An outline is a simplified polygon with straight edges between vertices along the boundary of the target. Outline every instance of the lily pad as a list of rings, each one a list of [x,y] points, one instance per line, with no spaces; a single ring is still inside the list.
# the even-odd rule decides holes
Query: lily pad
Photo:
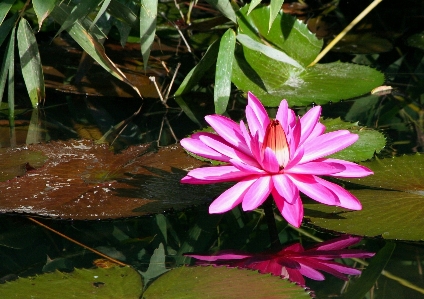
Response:
[[[282,99],[286,98],[291,106],[307,105],[312,103],[323,104],[333,101],[334,102],[362,95],[383,83],[384,75],[378,71],[369,67],[348,63],[336,62],[325,64],[318,64],[312,67],[307,67],[319,53],[322,43],[308,30],[306,25],[287,14],[279,14],[268,32],[269,7],[256,8],[247,16],[247,7],[243,7],[239,16],[239,34],[244,34],[267,47],[283,52],[295,60],[303,67],[299,67],[271,58],[255,48],[244,44],[236,48],[232,76],[232,81],[240,90],[253,92],[262,101],[265,106],[277,107]]]
[[[374,154],[380,152],[384,147],[386,143],[386,139],[383,134],[375,130],[360,126],[356,123],[343,122],[340,118],[336,119],[326,119],[320,122],[326,126],[326,132],[329,132],[339,130],[348,130],[352,133],[356,134],[360,137],[355,143],[345,149],[334,154],[328,157],[339,159],[351,161],[362,161],[373,158]]]
[[[310,202],[305,202],[305,218],[309,219],[311,224],[330,230],[357,235],[363,235],[371,237],[380,236],[387,239],[395,239],[419,241],[424,240],[424,164],[424,155],[415,155],[390,158],[361,163],[363,165],[373,170],[375,174],[367,177],[350,181],[363,186],[351,191],[362,203],[363,209],[359,211],[352,211]]]
[[[42,155],[49,158],[42,167],[28,171],[22,176],[0,183],[1,194],[0,203],[0,212],[6,213],[15,212],[68,219],[105,219],[138,216],[163,212],[167,210],[184,208],[205,203],[217,196],[226,188],[225,184],[198,186],[181,184],[180,180],[190,169],[205,166],[204,162],[192,158],[178,145],[166,147],[157,150],[149,145],[133,146],[118,154],[114,154],[105,144],[100,145],[88,140],[72,141],[30,145],[24,148],[8,149],[7,156],[12,160],[18,157],[17,165],[22,165],[22,156]],[[29,164],[29,168],[36,168]]]
[[[311,293],[303,288],[291,282],[269,274],[261,274],[255,271],[244,269],[208,266],[200,266],[198,267],[183,267],[174,269],[163,275],[153,282],[143,295],[145,299],[153,298],[157,299],[162,298],[183,298],[187,299],[194,298],[256,298],[311,298]]]
[[[0,284],[0,298],[43,298],[45,299],[56,298],[66,299],[69,298],[94,298],[98,299],[107,298],[135,298],[140,298],[142,290],[142,283],[141,278],[135,270],[129,267],[113,267],[108,269],[99,268],[95,269],[76,269],[70,273],[62,273],[58,271],[54,272],[27,278],[20,278],[16,281]]]

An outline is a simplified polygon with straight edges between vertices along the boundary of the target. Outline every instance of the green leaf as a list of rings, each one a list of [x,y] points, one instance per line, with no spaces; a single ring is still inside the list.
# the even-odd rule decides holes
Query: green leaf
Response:
[[[157,10],[158,2],[157,0],[142,0],[141,4],[140,15],[140,29],[141,51],[145,70],[147,69],[148,61],[150,54],[151,47],[153,43],[155,35],[156,29]]]
[[[318,40],[315,34],[311,33],[305,24],[289,14],[277,14],[273,25],[269,29],[270,6],[265,6],[259,7],[254,10],[247,16],[248,6],[244,6],[240,11],[238,16],[239,34],[246,34],[256,41],[267,45],[271,45],[278,50],[282,51],[305,67],[311,63],[319,53],[323,44],[323,40]]]
[[[101,7],[98,12],[89,29],[90,31],[92,28],[97,22],[100,18],[105,12],[109,5],[111,1],[112,0],[104,0],[101,6]]]
[[[233,60],[234,56],[228,54],[234,52],[236,41],[235,33],[232,29],[228,29],[222,37],[220,43],[217,61],[216,66],[215,83],[214,88],[214,94],[215,112],[218,114],[223,114],[226,110],[228,103],[231,91],[231,76]]]
[[[326,132],[330,132],[338,130],[348,130],[352,133],[356,134],[360,137],[355,143],[345,149],[334,154],[328,157],[351,161],[362,161],[373,158],[375,153],[379,153],[384,147],[386,143],[386,140],[383,134],[375,130],[364,127],[359,126],[358,123],[351,123],[342,121],[339,117],[336,119],[327,119],[320,122],[326,126]]]
[[[143,298],[148,299],[152,298],[156,299],[165,298],[182,298],[187,299],[196,298],[224,298],[228,299],[235,298],[253,299],[262,298],[279,298],[283,299],[300,298],[311,298],[310,293],[302,287],[281,278],[267,274],[261,274],[255,271],[243,269],[221,267],[205,266],[199,267],[183,267],[174,269],[163,275],[153,282],[143,295]]]
[[[236,14],[234,9],[229,0],[206,0],[209,4],[216,8],[226,17],[235,23],[237,22]]]
[[[191,90],[199,81],[203,76],[215,62],[217,58],[219,50],[219,43],[220,42],[216,41],[211,44],[205,54],[199,62],[187,75],[176,92],[175,92],[174,96],[178,96],[183,94]]]
[[[384,82],[384,75],[377,71],[366,66],[337,62],[326,64],[320,64],[313,67],[302,69],[286,63],[272,56],[266,56],[260,51],[254,51],[244,44],[236,49],[233,70],[232,82],[240,89],[246,92],[251,91],[267,106],[278,106],[282,99],[286,98],[291,106],[298,105],[307,105],[312,103],[321,104],[354,97],[364,94]],[[247,6],[240,9],[239,20],[239,35],[245,34],[264,47],[270,48],[269,44],[275,49],[284,53],[294,61],[305,67],[317,56],[322,46],[322,41],[318,40],[308,29],[306,25],[287,14],[277,14],[276,19],[269,30],[270,7],[258,7],[247,16]]]
[[[170,270],[165,268],[165,252],[163,244],[161,243],[157,249],[156,248],[150,260],[149,266],[146,272],[141,272],[141,273],[143,277],[145,287],[147,287],[150,281],[159,276]]]
[[[137,93],[141,97],[140,93],[136,86],[130,82],[122,72],[109,58],[106,54],[104,48],[86,29],[78,20],[74,23],[67,30],[72,38],[98,63],[107,71],[120,80],[126,83],[132,87]],[[68,15],[68,8],[65,4],[61,4],[55,8],[51,14],[55,21],[60,23],[67,19]]]
[[[0,99],[2,99],[3,98],[4,90],[8,73],[10,64],[12,59],[13,54],[14,56],[15,38],[15,28],[17,27],[13,27],[8,44],[6,50],[6,52],[3,58],[2,66],[0,72]],[[9,106],[9,118],[10,116],[10,110],[11,108]]]
[[[374,171],[374,175],[363,178],[353,179],[347,181],[361,185],[353,189],[348,190],[359,199],[363,207],[361,211],[353,211],[311,202],[304,202],[305,218],[309,219],[311,224],[330,230],[357,235],[363,235],[371,237],[380,236],[386,239],[395,239],[420,241],[424,240],[424,220],[422,216],[424,211],[424,160],[424,155],[417,155],[389,158],[360,163]]]
[[[32,1],[34,10],[37,16],[39,26],[39,30],[40,30],[43,22],[49,15],[54,8],[57,1],[58,0],[34,0]]]
[[[249,8],[247,14],[250,14],[251,11],[261,3],[261,0],[252,0],[249,6]]]
[[[419,33],[412,35],[408,38],[407,42],[409,46],[418,48],[422,50],[424,50],[424,32],[420,32],[422,33]]]
[[[355,280],[354,285],[350,284],[347,292],[341,295],[340,299],[363,299],[365,296],[376,283],[377,280],[381,274],[389,260],[397,244],[393,242],[386,242],[386,245],[370,260],[369,264],[364,271],[363,270],[359,279]]]
[[[63,31],[68,29],[78,21],[84,18],[90,13],[92,13],[102,0],[86,0],[84,1],[80,1],[74,8],[71,12],[61,24],[60,30],[56,33],[56,37],[57,36]]]
[[[15,30],[15,26],[12,31],[10,42],[8,46],[8,53],[10,50],[10,53],[5,54],[10,57],[8,75],[8,109],[10,126],[14,128],[15,106],[15,70]]]
[[[278,14],[281,10],[281,8],[284,2],[284,0],[271,0],[270,3],[270,7],[269,26],[269,30],[271,29],[272,25],[276,18]]]
[[[55,299],[59,298],[63,299],[72,298],[94,298],[98,299],[107,298],[140,298],[142,289],[142,285],[141,278],[135,270],[129,267],[114,267],[107,269],[100,268],[94,269],[76,269],[70,273],[62,273],[58,271],[27,278],[20,278],[16,281],[0,284],[0,298],[32,298]]]
[[[139,27],[140,23],[139,17],[135,14],[131,8],[115,0],[112,0],[109,6],[108,7],[107,11],[118,20],[125,23],[133,28]]]
[[[290,57],[285,53],[259,42],[257,42],[248,36],[249,35],[241,34],[237,35],[237,40],[244,46],[254,51],[259,52],[259,57],[262,54],[274,60],[288,64],[292,66],[301,70],[305,69],[295,60]]]
[[[2,0],[0,3],[0,24],[1,26],[6,16],[13,4],[14,4],[15,0]]]
[[[15,27],[15,23],[18,17],[19,17],[19,13],[17,13],[12,16],[13,17],[8,18],[5,22],[1,24],[0,29],[0,46],[1,46],[11,30],[11,29]]]
[[[41,101],[45,98],[45,92],[44,79],[41,62],[36,39],[28,22],[24,18],[19,22],[19,26],[17,32],[18,46],[22,72],[27,90],[33,107],[36,108]]]

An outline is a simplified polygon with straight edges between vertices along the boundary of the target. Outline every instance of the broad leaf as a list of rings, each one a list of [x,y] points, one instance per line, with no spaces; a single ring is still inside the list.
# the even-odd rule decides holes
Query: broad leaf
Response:
[[[135,270],[129,267],[114,267],[107,269],[100,268],[94,269],[76,269],[70,273],[62,273],[57,271],[53,273],[49,273],[27,278],[20,278],[16,281],[0,284],[0,298],[32,298],[55,299],[59,298],[63,299],[74,298],[95,298],[99,299],[114,298],[124,298],[128,299],[135,298],[140,298],[142,290],[142,283],[141,278]]]
[[[231,76],[233,60],[234,56],[228,54],[234,52],[236,40],[235,33],[232,29],[228,29],[222,37],[220,43],[217,61],[216,66],[215,83],[214,88],[214,93],[215,113],[219,114],[223,114],[226,110],[228,103],[230,95],[231,89]]]
[[[147,69],[148,61],[150,54],[151,47],[153,43],[155,35],[156,29],[157,10],[158,2],[157,0],[141,0],[140,17],[140,33],[141,51],[143,59],[144,67],[145,71]]]
[[[150,145],[134,146],[119,154],[115,154],[105,145],[97,145],[90,141],[84,141],[53,142],[46,144],[35,144],[19,149],[9,149],[1,155],[12,160],[19,157],[15,167],[8,162],[7,166],[14,173],[26,173],[22,176],[0,183],[2,194],[0,198],[0,212],[16,212],[69,219],[104,219],[137,216],[159,213],[171,209],[175,210],[207,203],[226,189],[226,184],[194,186],[180,183],[181,178],[185,176],[187,170],[203,166],[203,163],[188,156],[181,147],[177,145],[163,148],[156,152]],[[36,161],[37,165],[25,164],[31,160],[24,162],[27,155]],[[48,159],[42,167],[35,169],[43,159],[43,155]]]
[[[283,98],[287,99],[290,105],[324,104],[330,101],[337,101],[361,95],[380,85],[384,80],[384,74],[365,66],[338,62],[317,65],[305,69],[297,67],[292,63],[264,55],[262,51],[255,50],[244,44],[236,49],[232,80],[237,87],[245,92],[251,91],[267,106],[277,106]],[[278,14],[270,29],[269,25],[270,7],[264,7],[256,8],[247,16],[248,6],[242,8],[239,17],[239,34],[245,34],[264,47],[271,48],[282,52],[305,68],[318,54],[322,45],[322,41],[318,40],[308,29],[306,25],[287,14]]]
[[[247,299],[254,298],[279,298],[283,299],[296,298],[311,298],[310,292],[299,286],[286,280],[267,274],[261,274],[255,271],[234,268],[207,266],[201,266],[197,267],[183,267],[174,269],[163,275],[153,282],[149,288],[143,293],[143,298],[148,299],[152,298],[156,299],[163,298],[183,298],[187,299],[196,298],[243,298]]]
[[[375,153],[379,153],[384,147],[386,143],[386,139],[383,134],[375,130],[360,126],[356,123],[343,122],[340,118],[335,119],[326,119],[320,122],[326,126],[326,132],[330,132],[338,130],[349,130],[350,132],[358,135],[359,139],[352,145],[343,150],[336,153],[328,157],[345,160],[352,161],[362,161],[373,158]]]
[[[349,234],[371,236],[369,237],[381,236],[386,239],[396,239],[420,241],[424,240],[424,220],[422,216],[424,211],[424,160],[424,155],[411,155],[360,163],[374,171],[374,175],[363,178],[349,180],[359,186],[354,189],[349,189],[362,203],[363,209],[358,212],[311,202],[305,202],[305,218],[309,219],[311,224],[327,229]]]
[[[58,0],[33,0],[33,7],[38,19],[39,30],[41,30],[41,27],[43,22],[48,16],[54,8],[57,1]]]
[[[18,45],[22,72],[27,90],[33,107],[36,108],[41,101],[45,98],[45,93],[44,80],[41,62],[36,39],[31,28],[26,19],[21,19],[17,32]]]

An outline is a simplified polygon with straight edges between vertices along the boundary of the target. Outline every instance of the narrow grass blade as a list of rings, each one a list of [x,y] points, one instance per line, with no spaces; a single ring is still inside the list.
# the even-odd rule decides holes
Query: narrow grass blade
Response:
[[[41,30],[41,27],[43,22],[48,16],[54,8],[56,3],[56,0],[34,0],[32,1],[34,10],[37,16],[39,28],[38,30]]]
[[[145,70],[147,69],[148,61],[150,54],[151,47],[153,43],[155,35],[156,29],[157,10],[158,2],[157,0],[142,0],[141,4],[140,15],[140,29],[141,51]]]

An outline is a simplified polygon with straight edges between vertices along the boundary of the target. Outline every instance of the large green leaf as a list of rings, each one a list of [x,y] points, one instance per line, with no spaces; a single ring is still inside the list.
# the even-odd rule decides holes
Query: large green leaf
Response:
[[[27,90],[33,107],[36,108],[41,101],[45,98],[45,92],[44,79],[41,62],[36,39],[32,30],[28,22],[23,18],[20,22],[18,27],[17,34],[19,52],[22,72]]]
[[[309,218],[312,224],[329,230],[358,235],[364,235],[372,237],[379,236],[388,239],[396,239],[420,241],[424,240],[424,204],[424,155],[412,155],[365,162],[361,164],[374,171],[374,175],[358,179],[352,179],[351,182],[362,185],[351,191],[362,203],[363,209],[359,211],[352,211],[313,202],[305,202],[305,218]]]
[[[62,273],[57,271],[53,273],[49,273],[27,278],[20,278],[16,281],[0,284],[0,298],[32,298],[55,299],[59,298],[64,299],[72,298],[121,299],[140,298],[142,290],[142,283],[141,278],[135,270],[129,267],[113,267],[108,269],[99,268],[95,269],[76,269],[70,273]]]
[[[146,291],[143,295],[144,299],[175,298],[187,299],[196,298],[224,298],[228,299],[235,298],[255,299],[260,298],[279,298],[283,299],[294,298],[310,298],[310,293],[303,288],[286,280],[267,274],[261,274],[255,271],[234,268],[207,266],[208,267],[183,267],[172,270],[158,278]]]
[[[386,143],[386,140],[383,134],[375,130],[360,126],[356,123],[343,122],[340,118],[335,119],[326,119],[320,122],[326,126],[326,132],[329,132],[339,130],[348,130],[353,133],[359,136],[358,140],[352,145],[343,150],[336,153],[328,157],[345,160],[352,161],[363,161],[369,159],[373,157],[375,153],[379,153],[384,147]]]
[[[231,89],[231,74],[234,55],[227,55],[234,52],[236,40],[235,33],[232,29],[228,29],[222,37],[220,43],[216,67],[214,94],[215,112],[218,114],[223,114],[226,110],[228,103],[230,95]]]
[[[320,64],[304,69],[319,53],[322,43],[307,29],[306,25],[287,14],[278,14],[268,33],[269,7],[262,7],[254,9],[249,15],[246,14],[248,7],[243,7],[239,16],[239,34],[244,34],[266,47],[283,52],[303,67],[298,67],[292,63],[291,64],[263,55],[263,52],[244,44],[236,49],[232,80],[240,90],[253,92],[267,106],[278,106],[282,99],[286,98],[291,106],[298,105],[305,105],[313,103],[323,104],[362,95],[384,82],[384,75],[370,67],[338,62],[326,64]]]
[[[141,0],[140,19],[140,31],[141,51],[143,59],[144,65],[144,69],[147,70],[148,61],[150,54],[151,47],[153,43],[155,35],[156,29],[157,10],[158,2],[157,0]]]
[[[13,4],[14,4],[15,0],[4,0],[0,2],[0,25],[2,24],[6,16]]]

